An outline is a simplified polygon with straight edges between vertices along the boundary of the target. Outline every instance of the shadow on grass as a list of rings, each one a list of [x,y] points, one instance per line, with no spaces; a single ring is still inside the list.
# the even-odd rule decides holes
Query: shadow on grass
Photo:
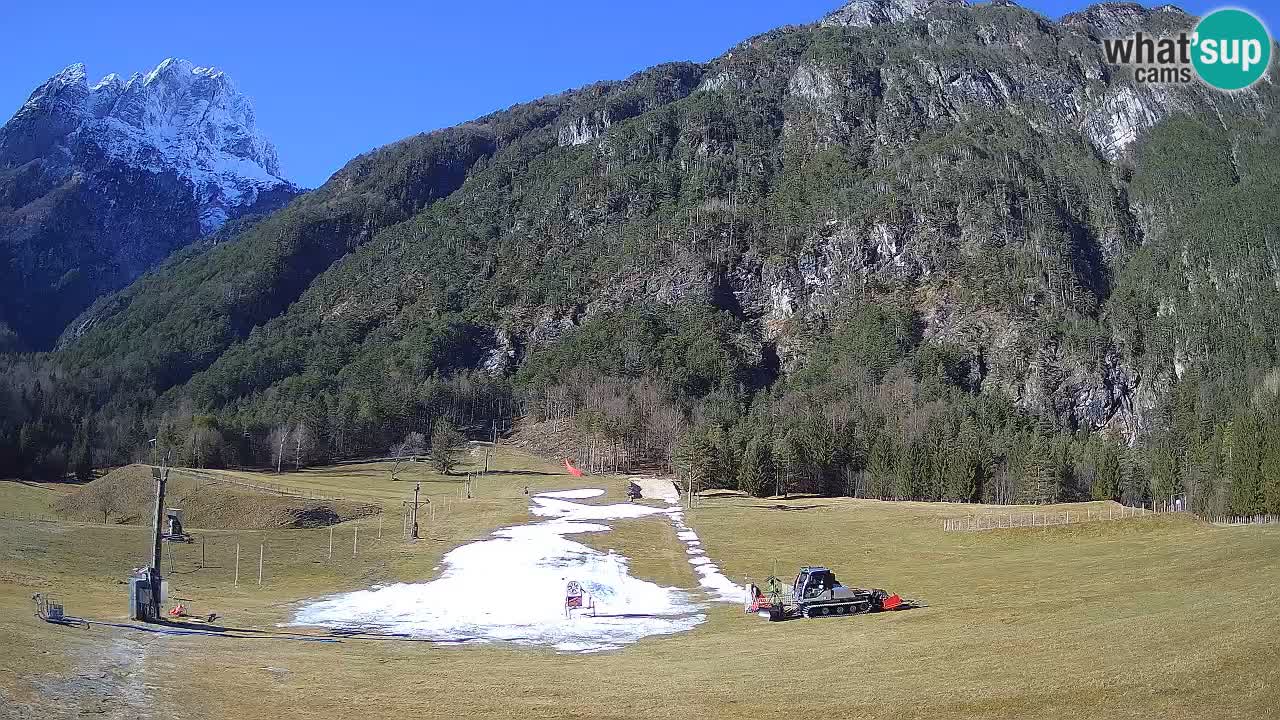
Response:
[[[21,479],[13,480],[5,480],[27,487],[48,491],[53,491],[52,485],[63,485],[75,487],[80,487],[86,485],[92,481],[83,481],[73,476],[71,477],[54,480],[44,483],[40,483]]]
[[[187,635],[244,639],[269,639],[320,642],[341,642],[338,638],[327,635],[316,635],[305,633],[232,627],[203,621],[191,621],[176,619],[165,619],[144,623],[124,623],[75,618],[84,622],[88,626],[95,625],[140,631],[165,635]]]
[[[778,618],[768,618],[770,622],[788,622],[798,620],[825,621],[830,620],[849,620],[862,617],[888,614],[921,609],[929,606],[925,604],[907,600],[901,606],[889,609],[841,615],[831,615],[812,618],[805,618],[799,614],[786,616]]]

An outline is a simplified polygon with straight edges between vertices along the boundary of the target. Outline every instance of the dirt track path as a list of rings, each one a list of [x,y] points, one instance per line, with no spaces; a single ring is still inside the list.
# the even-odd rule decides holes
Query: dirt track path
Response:
[[[0,690],[0,718],[13,718],[17,720],[80,717],[90,715],[109,719],[128,720],[163,716],[153,708],[152,687],[145,678],[148,666],[158,663],[150,649],[156,638],[132,639],[108,630],[107,637],[96,637],[92,644],[77,643],[70,652],[76,658],[74,671],[69,673],[34,673],[23,678],[37,700],[25,701],[5,696]],[[167,667],[171,663],[160,660],[159,667]]]
[[[672,503],[679,503],[679,493],[672,478],[666,477],[640,476],[633,476],[628,479],[641,487],[642,498],[663,500]]]

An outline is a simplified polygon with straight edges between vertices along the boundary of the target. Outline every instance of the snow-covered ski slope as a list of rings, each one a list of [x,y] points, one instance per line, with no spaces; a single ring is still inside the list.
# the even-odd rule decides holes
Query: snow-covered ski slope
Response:
[[[499,642],[551,647],[564,652],[591,652],[616,649],[646,637],[687,631],[706,620],[702,593],[660,585],[629,575],[629,559],[613,551],[603,552],[571,539],[577,534],[610,532],[606,523],[666,514],[688,549],[691,563],[709,600],[740,602],[742,591],[719,572],[684,522],[683,513],[673,489],[665,508],[630,503],[597,505],[579,502],[604,495],[603,489],[581,488],[532,496],[531,514],[546,519],[496,530],[490,537],[458,547],[444,556],[441,577],[429,582],[396,584],[340,594],[302,605],[292,624],[394,634],[446,643]],[[580,584],[593,608],[565,612],[565,590],[571,580]]]

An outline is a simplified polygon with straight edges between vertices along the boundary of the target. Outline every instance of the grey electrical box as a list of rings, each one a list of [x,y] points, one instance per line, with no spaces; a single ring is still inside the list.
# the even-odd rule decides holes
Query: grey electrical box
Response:
[[[153,621],[159,619],[161,608],[153,606],[150,581],[147,571],[144,569],[129,578],[128,584],[130,605],[128,615],[130,619],[144,621]],[[161,606],[167,601],[167,582],[162,580],[160,588],[161,592]]]
[[[152,599],[150,594],[149,579],[144,575],[136,575],[129,578],[128,584],[129,600],[128,617],[133,620],[149,621],[154,618],[154,611],[151,606]]]
[[[183,524],[184,514],[182,509],[176,508],[167,508],[165,512],[168,528],[168,536],[172,539],[181,538],[184,534]]]

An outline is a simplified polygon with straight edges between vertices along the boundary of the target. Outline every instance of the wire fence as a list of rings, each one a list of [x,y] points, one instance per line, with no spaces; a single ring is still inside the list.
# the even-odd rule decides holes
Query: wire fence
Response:
[[[0,520],[14,521],[19,522],[39,522],[50,523],[65,522],[62,519],[52,516],[40,514],[28,513],[18,513],[14,512],[0,511]]]
[[[1224,525],[1228,526],[1243,525],[1265,525],[1280,524],[1280,515],[1263,514],[1261,515],[1221,515],[1206,517],[1206,521],[1216,525]]]
[[[1104,508],[1086,508],[1078,511],[1070,509],[1003,513],[993,512],[943,520],[943,531],[948,532],[971,532],[1000,529],[1046,527],[1083,523],[1150,517],[1157,515],[1184,511],[1161,507],[1153,508],[1118,505]]]
[[[252,483],[224,475],[186,468],[173,468],[172,471],[182,475],[186,475],[197,481],[197,490],[200,483],[215,484],[221,483],[272,494],[303,499],[326,501],[348,500],[345,497],[324,495],[284,485],[274,484]]]

